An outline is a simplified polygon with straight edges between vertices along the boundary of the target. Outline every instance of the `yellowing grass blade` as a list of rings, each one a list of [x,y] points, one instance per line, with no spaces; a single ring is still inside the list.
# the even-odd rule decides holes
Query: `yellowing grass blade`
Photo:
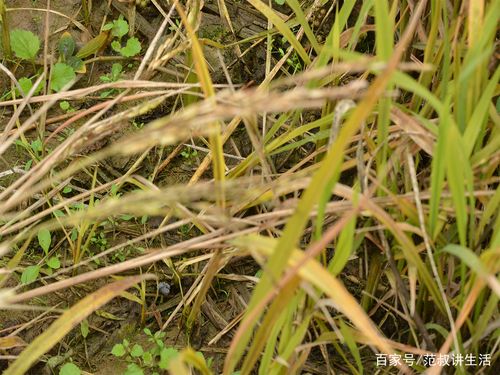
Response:
[[[192,56],[194,65],[202,88],[206,98],[212,98],[215,94],[209,71],[205,59],[200,42],[197,37],[192,23],[196,17],[192,12],[190,15],[193,20],[191,23],[178,1],[175,4],[178,12],[183,21],[192,44]],[[220,125],[216,122],[216,130],[209,138],[210,147],[213,157],[213,172],[216,181],[224,182],[225,177],[225,162],[223,154],[223,144],[220,133]],[[219,206],[224,207],[224,191],[221,184],[217,189]],[[194,4],[191,9],[201,9],[200,4]]]
[[[84,319],[97,309],[105,304],[125,290],[142,280],[155,278],[153,275],[147,274],[146,275],[130,277],[124,279],[105,286],[93,293],[87,296],[61,315],[51,326],[34,340],[27,347],[4,373],[4,375],[23,375],[42,355],[46,353],[54,346],[68,333]]]

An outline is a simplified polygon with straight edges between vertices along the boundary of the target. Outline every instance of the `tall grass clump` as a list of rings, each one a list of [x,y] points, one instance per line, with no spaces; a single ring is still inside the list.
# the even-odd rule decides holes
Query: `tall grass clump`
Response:
[[[497,29],[500,1],[388,0],[352,1],[219,2],[212,4],[191,0],[184,2],[133,2],[107,9],[85,1],[84,13],[75,16],[47,3],[46,9],[16,8],[0,1],[1,25],[15,24],[13,14],[39,12],[44,20],[41,51],[27,62],[12,55],[4,27],[1,71],[7,83],[2,88],[0,142],[0,345],[1,367],[5,374],[90,372],[99,373],[241,374],[420,373],[493,373],[499,359],[500,235],[499,203],[500,115]],[[71,53],[57,55],[58,32],[49,21],[54,17],[87,35],[107,24],[93,41],[102,40],[94,54],[82,61],[68,38]],[[67,79],[54,74],[65,64],[71,74]]]

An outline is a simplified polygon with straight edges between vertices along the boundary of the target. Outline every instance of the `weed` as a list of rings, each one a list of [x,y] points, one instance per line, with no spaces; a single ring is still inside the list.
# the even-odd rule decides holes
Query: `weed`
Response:
[[[153,374],[158,374],[163,370],[168,370],[172,361],[180,355],[179,351],[172,347],[166,347],[164,343],[165,333],[160,331],[153,333],[146,327],[143,332],[147,335],[149,344],[145,347],[137,343],[133,344],[126,339],[123,339],[122,343],[116,344],[112,349],[111,354],[119,358],[124,358],[128,363],[127,369],[123,375],[143,374],[143,368],[147,368],[151,370]],[[204,359],[203,354],[198,351],[197,355]],[[209,360],[207,365],[210,366],[212,360]]]
[[[111,68],[111,72],[105,75],[100,76],[99,78],[102,82],[106,83],[115,82],[119,80],[120,80],[122,74],[123,68],[123,66],[119,63],[114,63]],[[118,92],[118,90],[116,89],[107,89],[109,90],[104,90],[100,95],[101,98],[105,98]]]
[[[180,154],[181,156],[189,162],[193,162],[192,161],[198,154],[197,150],[189,147],[186,147]]]
[[[122,14],[118,19],[106,24],[103,28],[104,31],[111,30],[111,35],[117,38],[111,43],[112,49],[117,52],[121,55],[125,57],[131,57],[135,56],[140,53],[141,49],[141,44],[137,38],[135,37],[128,38],[124,46],[122,46],[122,37],[126,35],[129,30],[129,26],[127,21],[123,18]]]
[[[59,103],[60,108],[67,113],[71,113],[75,111],[75,110],[68,101],[64,100]]]

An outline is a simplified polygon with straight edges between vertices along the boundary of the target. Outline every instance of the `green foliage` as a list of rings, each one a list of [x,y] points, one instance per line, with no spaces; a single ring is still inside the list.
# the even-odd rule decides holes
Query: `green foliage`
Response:
[[[119,63],[114,63],[111,68],[111,72],[105,75],[100,76],[99,78],[102,82],[107,83],[115,82],[121,79],[123,68],[123,66]],[[118,92],[118,90],[111,88],[113,89],[104,90],[100,95],[101,98],[105,98],[117,92]]]
[[[118,19],[106,24],[103,28],[104,31],[111,30],[111,35],[118,38],[111,43],[112,49],[120,54],[125,57],[131,57],[135,56],[140,53],[142,48],[139,40],[135,37],[129,38],[126,42],[125,46],[122,47],[121,38],[127,34],[129,30],[129,26],[127,21],[123,18],[123,14]]]
[[[183,158],[188,159],[188,160],[193,158],[197,156],[198,154],[196,149],[193,149],[188,147],[184,149],[180,154]]]
[[[32,79],[27,77],[21,77],[18,81],[24,93],[24,94],[28,94],[28,92],[32,89],[33,85]],[[35,90],[33,95],[37,95],[43,88],[43,82],[41,82]],[[16,89],[16,95],[17,95],[21,94],[17,92],[17,90]]]
[[[64,111],[67,113],[71,113],[75,111],[75,110],[68,101],[64,100],[59,103],[59,107]],[[71,192],[72,189],[68,186],[67,186],[63,189],[63,193],[67,193]]]
[[[287,65],[292,69],[291,73],[294,74],[303,70],[304,68],[303,63],[298,54],[294,49],[289,56],[286,61]],[[278,39],[278,44],[275,49],[280,59],[286,55],[286,50],[289,44],[286,38],[283,37]]]
[[[119,63],[114,63],[111,68],[111,72],[105,75],[101,76],[100,75],[100,80],[105,83],[118,81],[121,77],[121,74],[123,70],[123,66]]]
[[[61,265],[58,257],[55,256],[50,258],[46,261],[46,265],[52,269],[59,269]]]
[[[38,277],[40,271],[40,267],[37,265],[33,265],[25,268],[21,276],[21,283],[25,284],[30,283],[36,280]]]
[[[28,171],[31,167],[34,160],[39,161],[42,153],[43,145],[40,139],[38,138],[28,143],[26,140],[17,139],[14,143],[18,146],[22,147],[23,149],[27,151],[30,156],[30,158],[25,164],[24,170]]]
[[[148,345],[145,347],[136,343],[132,345],[126,338],[121,343],[115,344],[112,349],[111,354],[119,358],[123,358],[129,363],[125,374],[143,373],[143,369],[147,368],[151,371],[159,373],[163,370],[169,370],[171,361],[180,355],[177,349],[170,347],[165,347],[164,341],[165,333],[160,331],[153,334],[147,327],[144,332],[148,337]],[[200,357],[205,362],[203,355],[200,351],[195,354]],[[207,364],[210,365],[210,359]]]
[[[70,82],[75,79],[76,75],[74,69],[70,66],[64,63],[59,62],[55,64],[52,68],[51,75],[50,88],[58,93],[65,86]]]
[[[127,368],[123,375],[143,375],[144,373],[144,372],[140,366],[134,363],[129,363],[131,364],[128,364]]]
[[[79,367],[72,363],[66,363],[66,364],[62,366],[59,372],[59,375],[80,375],[81,373],[81,371]]]
[[[123,15],[120,15],[118,19],[106,24],[103,28],[104,31],[109,30],[111,30],[111,34],[115,37],[120,38],[127,34],[129,29],[128,22],[124,19]]]
[[[40,48],[40,39],[34,34],[30,31],[21,29],[15,29],[10,32],[11,47],[16,57],[26,60],[34,61]]]
[[[125,355],[126,353],[126,344],[128,347],[128,341],[124,339],[123,343],[121,344],[115,344],[112,349],[111,354],[112,354],[117,357],[121,357]]]
[[[111,45],[113,49],[114,50],[122,55],[122,56],[127,57],[131,57],[135,56],[140,53],[142,47],[139,41],[136,37],[132,37],[127,40],[126,44],[123,48],[119,41],[113,41]]]
[[[39,245],[44,251],[47,254],[51,244],[51,234],[49,230],[45,229],[41,229],[40,231],[39,229],[37,236]]]

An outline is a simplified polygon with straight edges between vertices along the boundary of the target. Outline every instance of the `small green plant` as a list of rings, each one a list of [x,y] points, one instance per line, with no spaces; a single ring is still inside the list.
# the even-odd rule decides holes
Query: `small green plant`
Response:
[[[90,242],[97,247],[102,251],[106,250],[108,246],[108,241],[107,241],[105,233],[101,231],[97,234],[96,234],[91,238]]]
[[[22,93],[20,91],[16,86],[14,90],[15,96],[15,97],[19,97],[22,94],[23,96],[27,95],[32,88],[33,87],[33,83],[32,79],[37,77],[35,76],[33,77],[21,77],[18,81],[20,87],[22,91]],[[7,100],[12,98],[12,91],[8,90],[1,98],[0,96],[0,101]],[[44,86],[44,82],[40,82],[38,86],[34,91],[33,95],[38,95],[36,94],[40,93]]]
[[[123,69],[123,66],[119,63],[114,63],[111,68],[111,72],[105,75],[100,76],[99,78],[102,82],[107,83],[115,82],[119,80],[121,77]],[[110,96],[119,91],[114,88],[103,91],[100,95],[101,98],[105,98]]]
[[[67,113],[71,113],[75,111],[75,110],[68,101],[61,101],[59,104],[60,108],[65,112]]]
[[[304,69],[303,63],[298,54],[294,49],[288,58],[287,58],[286,62],[289,67],[294,70],[290,73],[294,74]],[[276,42],[277,41],[273,40],[273,48],[276,54],[281,58],[286,55],[286,49],[289,44],[286,38],[282,37],[281,39],[278,39],[278,46],[274,47]]]
[[[148,368],[154,374],[159,374],[163,370],[168,370],[172,359],[176,358],[180,354],[177,349],[170,347],[166,347],[163,341],[166,333],[159,331],[153,334],[148,328],[144,328],[144,332],[148,337],[148,349],[139,344],[132,344],[126,338],[120,343],[113,346],[111,353],[116,357],[123,358],[129,363],[124,375],[143,374],[143,368]]]
[[[34,160],[39,161],[42,155],[43,146],[41,140],[37,138],[29,143],[26,139],[20,139],[15,141],[16,145],[21,147],[27,151],[30,157],[30,159],[26,162],[24,166],[24,170],[26,171],[30,170]]]
[[[21,281],[24,285],[32,282],[36,280],[42,270],[41,266],[37,264],[26,267],[23,271],[21,275]],[[51,232],[46,229],[40,229],[37,235],[38,244],[42,248],[47,258],[52,240]],[[61,264],[58,256],[53,256],[45,260],[46,268],[43,268],[43,272],[46,274],[52,274],[53,270],[60,268]]]
[[[127,34],[129,30],[129,26],[127,21],[123,18],[122,14],[118,19],[106,24],[103,28],[104,31],[109,30],[111,31],[111,35],[116,38],[111,44],[112,49],[117,52],[121,55],[125,57],[131,57],[135,56],[140,53],[141,49],[142,49],[140,41],[135,37],[128,38],[124,46],[121,39]]]
[[[189,148],[187,148],[180,153],[182,157],[188,160],[193,158],[197,156],[197,150]]]
[[[170,25],[168,28],[170,32],[176,32],[181,26],[181,20],[179,19],[175,19],[174,21],[174,25]]]

